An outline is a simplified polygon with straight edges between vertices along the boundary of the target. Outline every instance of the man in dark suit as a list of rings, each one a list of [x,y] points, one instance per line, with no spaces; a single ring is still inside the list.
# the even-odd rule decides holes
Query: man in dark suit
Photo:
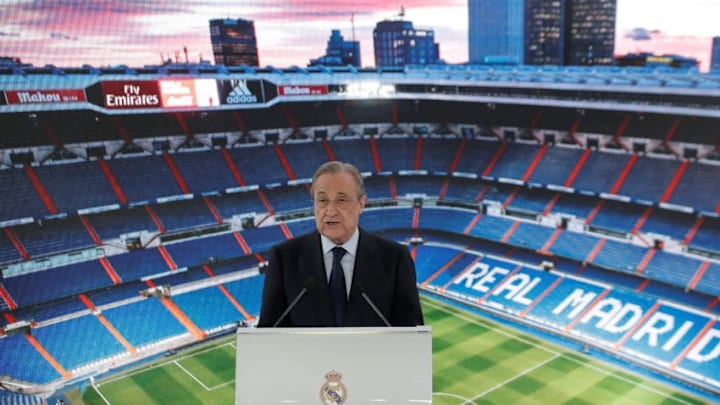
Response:
[[[338,162],[327,162],[319,167],[314,175],[311,188],[316,226],[316,231],[283,242],[271,248],[263,291],[258,327],[279,326],[387,326],[414,326],[424,324],[419,300],[414,264],[407,248],[399,243],[380,237],[359,228],[359,217],[367,201],[361,174],[352,164]],[[286,310],[291,307],[290,311],[282,317]]]

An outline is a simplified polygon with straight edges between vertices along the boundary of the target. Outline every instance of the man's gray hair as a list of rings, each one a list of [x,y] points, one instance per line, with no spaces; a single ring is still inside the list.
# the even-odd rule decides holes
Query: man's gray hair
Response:
[[[360,171],[352,164],[339,161],[330,161],[319,166],[312,178],[311,195],[314,199],[314,189],[317,178],[323,174],[330,173],[336,173],[347,172],[352,176],[357,186],[358,190],[357,198],[361,198],[365,194],[364,181]]]

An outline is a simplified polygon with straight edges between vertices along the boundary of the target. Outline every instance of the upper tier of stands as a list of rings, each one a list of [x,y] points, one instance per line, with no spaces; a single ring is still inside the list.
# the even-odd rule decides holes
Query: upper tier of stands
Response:
[[[551,147],[528,144],[478,140],[403,138],[381,138],[377,139],[353,139],[278,145],[251,145],[222,150],[211,150],[109,159],[106,170],[96,161],[0,170],[0,184],[13,185],[13,192],[0,195],[0,222],[32,218],[39,219],[107,206],[131,206],[192,195],[196,197],[226,192],[244,186],[272,187],[293,180],[310,178],[315,167],[321,162],[332,158],[351,161],[363,172],[377,173],[423,170],[432,173],[463,175],[526,182],[531,185],[572,187],[576,193],[615,194],[646,204],[668,203],[714,214],[720,208],[720,165],[681,160],[583,150],[571,147]]]

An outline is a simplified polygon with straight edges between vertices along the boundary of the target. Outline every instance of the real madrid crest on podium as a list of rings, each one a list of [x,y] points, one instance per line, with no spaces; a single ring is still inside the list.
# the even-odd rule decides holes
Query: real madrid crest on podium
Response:
[[[345,403],[348,396],[348,392],[346,386],[341,382],[342,374],[334,370],[333,370],[325,374],[325,382],[320,389],[320,397],[322,404],[329,405],[341,405]]]

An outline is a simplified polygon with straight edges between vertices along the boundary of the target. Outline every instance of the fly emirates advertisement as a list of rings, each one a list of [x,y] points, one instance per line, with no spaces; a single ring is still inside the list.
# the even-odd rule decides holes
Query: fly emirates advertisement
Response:
[[[103,81],[102,86],[104,98],[104,106],[109,109],[130,109],[208,107],[220,105],[217,86],[215,79],[165,79],[158,81]]]

